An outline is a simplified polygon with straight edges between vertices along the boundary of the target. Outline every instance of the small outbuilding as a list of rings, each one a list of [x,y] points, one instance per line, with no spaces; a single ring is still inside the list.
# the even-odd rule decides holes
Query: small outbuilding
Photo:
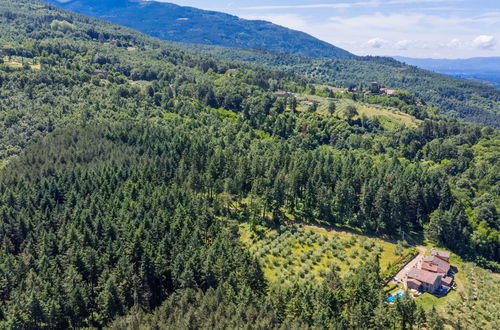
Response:
[[[434,256],[443,260],[447,262],[449,262],[450,254],[450,252],[445,251],[437,250],[433,248],[433,249],[430,250],[431,256]]]

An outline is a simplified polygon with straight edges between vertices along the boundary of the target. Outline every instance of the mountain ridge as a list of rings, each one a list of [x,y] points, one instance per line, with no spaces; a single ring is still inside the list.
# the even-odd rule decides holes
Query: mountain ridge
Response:
[[[461,79],[480,82],[491,86],[500,89],[500,57],[476,57],[464,59],[445,59],[423,58],[413,58],[394,56],[396,60],[428,70],[447,75]]]
[[[151,1],[115,0],[102,1],[88,0],[70,0],[62,2],[58,0],[46,0],[50,3],[86,15],[109,20],[113,22],[133,28],[139,31],[164,40],[199,44],[220,45],[228,47],[243,47],[266,48],[278,52],[288,53],[314,57],[350,58],[356,56],[347,51],[300,31],[290,29],[262,20],[247,20],[225,13],[198,9],[193,7],[181,6],[172,3]]]

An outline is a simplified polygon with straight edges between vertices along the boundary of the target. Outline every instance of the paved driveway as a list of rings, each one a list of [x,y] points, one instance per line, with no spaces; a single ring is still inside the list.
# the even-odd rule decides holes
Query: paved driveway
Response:
[[[425,249],[420,249],[419,247],[419,254],[415,257],[401,270],[393,277],[392,281],[395,282],[399,280],[401,282],[404,280],[407,274],[410,270],[412,268],[416,266],[423,258],[425,253]]]

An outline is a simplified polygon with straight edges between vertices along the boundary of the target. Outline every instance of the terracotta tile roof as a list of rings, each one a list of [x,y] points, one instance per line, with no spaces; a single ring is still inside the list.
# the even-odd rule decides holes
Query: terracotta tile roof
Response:
[[[437,273],[438,271],[438,267],[429,263],[430,262],[423,262],[421,268],[423,270],[425,270]]]
[[[274,95],[279,96],[291,96],[291,93],[286,91],[278,91],[274,93]]]
[[[418,287],[423,283],[416,279],[410,279],[406,282],[408,283],[412,283],[416,286]]]
[[[447,286],[451,286],[451,285],[453,282],[453,277],[444,277],[442,280],[442,284],[446,285]]]
[[[433,249],[431,249],[431,255],[434,256],[442,258],[445,258],[447,261],[450,257],[450,252],[444,251]]]
[[[423,268],[424,268],[424,264],[427,264],[431,266],[436,266],[438,270],[436,271],[441,271],[445,273],[447,273],[451,267],[449,262],[435,256],[427,256],[423,258],[422,267]]]
[[[412,268],[408,273],[408,279],[415,279],[423,283],[426,283],[431,285],[435,283],[437,279],[441,277],[441,275],[440,274],[424,270],[415,268]]]

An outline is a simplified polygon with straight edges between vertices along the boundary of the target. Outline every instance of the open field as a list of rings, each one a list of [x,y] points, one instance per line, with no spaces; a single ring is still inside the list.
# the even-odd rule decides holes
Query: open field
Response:
[[[7,57],[3,57],[3,60],[4,64],[13,68],[21,68],[23,65],[23,63],[28,63],[32,69],[36,70],[40,70],[41,67],[39,63],[33,64],[32,60],[30,59],[25,59],[21,57],[14,57],[14,56],[9,58]]]
[[[369,118],[378,118],[382,126],[387,129],[395,129],[401,125],[408,127],[416,127],[419,121],[419,120],[410,115],[400,111],[396,108],[385,107],[380,105],[357,102],[347,99],[331,99],[315,95],[301,95],[297,98],[299,102],[298,110],[303,111],[307,110],[307,102],[310,101],[316,102],[318,106],[317,112],[323,114],[328,114],[328,107],[330,102],[334,102],[336,106],[336,112],[339,113],[344,108],[350,105],[355,106],[359,115],[354,118],[355,119],[363,115]]]
[[[400,260],[410,249],[397,252],[397,245],[383,240],[364,236],[345,231],[330,230],[317,226],[281,226],[280,230],[270,229],[263,229],[260,236],[250,231],[248,223],[240,226],[240,230],[244,244],[248,246],[251,253],[259,259],[263,267],[266,278],[272,282],[285,282],[290,279],[294,279],[310,281],[323,279],[332,267],[336,267],[340,274],[344,275],[355,268],[370,256],[374,254],[380,254],[380,261],[382,273]]]

